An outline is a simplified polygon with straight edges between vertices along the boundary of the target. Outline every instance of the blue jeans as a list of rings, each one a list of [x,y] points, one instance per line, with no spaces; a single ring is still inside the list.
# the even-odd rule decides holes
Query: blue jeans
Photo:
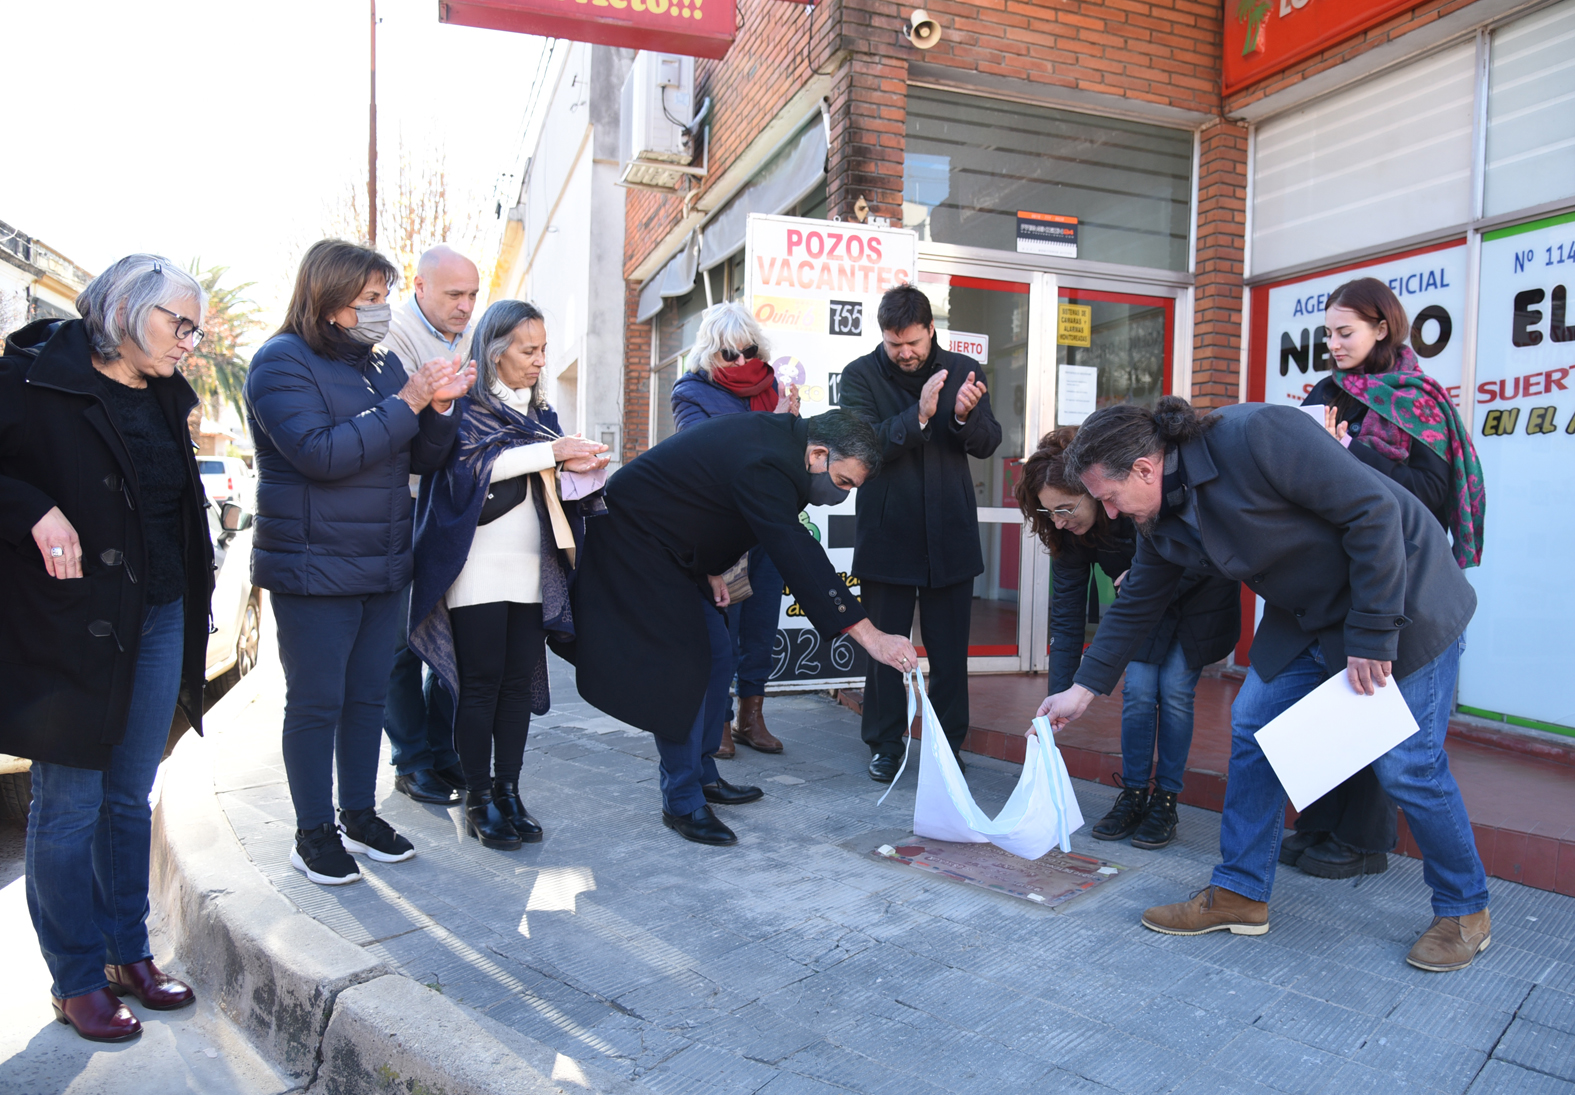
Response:
[[[53,979],[52,995],[62,999],[84,995],[106,986],[105,964],[130,964],[152,957],[147,928],[151,825],[150,793],[169,733],[180,682],[185,626],[182,600],[145,609],[125,736],[113,749],[108,770],[98,771],[37,762],[31,767],[32,799],[25,847],[26,899],[40,947]]]
[[[749,551],[749,576],[753,596],[727,609],[727,624],[737,661],[737,694],[740,698],[764,696],[766,683],[770,676],[773,651],[779,627],[783,579],[766,551],[758,545]],[[732,717],[732,704],[728,700],[728,719]]]
[[[1485,874],[1460,792],[1451,774],[1444,744],[1464,640],[1463,635],[1430,663],[1387,686],[1397,686],[1421,729],[1372,764],[1380,785],[1403,810],[1415,842],[1423,854],[1424,878],[1433,892],[1432,906],[1435,916],[1462,916],[1480,911],[1489,905]],[[1221,833],[1221,865],[1215,869],[1211,883],[1254,900],[1269,900],[1282,836],[1286,795],[1253,736],[1255,732],[1323,682],[1329,674],[1316,642],[1267,683],[1250,670],[1232,709],[1233,738]]]
[[[392,762],[398,775],[407,775],[418,770],[451,767],[460,763],[453,745],[454,705],[448,691],[431,676],[423,683],[423,662],[408,645],[409,611],[409,588],[401,596],[405,606],[384,709],[383,725],[391,746]]]
[[[1147,786],[1152,768],[1158,789],[1178,793],[1183,789],[1184,772],[1194,729],[1194,690],[1202,671],[1189,668],[1179,640],[1173,642],[1161,663],[1130,662],[1126,670],[1121,727],[1124,784],[1129,787]],[[1154,764],[1157,726],[1158,764]]]
[[[299,829],[311,830],[334,821],[332,778],[336,760],[340,809],[355,810],[373,807],[385,701],[399,630],[399,617],[406,600],[400,591],[376,594],[341,596],[272,594],[280,657],[286,679],[282,752]]]
[[[659,779],[664,811],[676,815],[690,814],[705,804],[702,786],[717,782],[719,776],[712,754],[720,747],[724,714],[734,667],[731,640],[722,614],[701,594],[710,648],[711,668],[707,692],[688,735],[681,741],[669,741],[660,737],[655,738],[659,754]]]

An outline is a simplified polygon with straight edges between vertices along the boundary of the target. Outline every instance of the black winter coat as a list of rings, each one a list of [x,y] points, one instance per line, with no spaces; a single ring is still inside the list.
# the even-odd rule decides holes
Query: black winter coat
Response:
[[[1426,508],[1405,488],[1354,459],[1303,411],[1288,407],[1238,403],[1214,412],[1212,429],[1180,448],[1182,482],[1196,505],[1197,531],[1175,512],[1160,516],[1151,535],[1142,539],[1121,596],[1106,616],[1076,675],[1076,683],[1106,695],[1172,599],[1186,569],[1204,570],[1245,584],[1266,603],[1250,652],[1254,671],[1269,681],[1316,640],[1332,674],[1343,670],[1348,656],[1391,661],[1397,679],[1421,669],[1460,636],[1475,610],[1477,596],[1453,558],[1447,535]]]
[[[877,428],[885,462],[880,474],[857,491],[854,573],[864,579],[901,585],[941,587],[972,579],[985,570],[979,539],[974,476],[967,458],[989,459],[1000,445],[1002,434],[986,393],[961,427],[953,414],[958,390],[971,372],[983,380],[984,370],[974,359],[940,349],[937,342],[931,353],[937,367],[949,371],[933,417],[921,431],[918,421],[918,397],[899,387],[894,377],[898,370],[881,347],[849,364],[842,373],[840,403]]]
[[[809,499],[810,476],[805,466],[808,426],[801,418],[784,414],[738,413],[700,422],[670,437],[618,470],[606,485],[607,515],[587,520],[585,545],[572,592],[577,639],[572,650],[580,696],[607,714],[671,741],[687,737],[705,695],[712,664],[704,614],[710,594],[707,576],[721,574],[755,544],[763,545],[816,630],[828,640],[866,616],[818,542],[798,520]]]
[[[1091,567],[1098,564],[1113,580],[1130,569],[1138,547],[1138,535],[1131,519],[1123,516],[1112,524],[1109,544],[1096,545],[1092,537],[1065,536],[1060,553],[1052,558],[1051,647],[1049,661],[1050,695],[1070,687],[1082,656]],[[1240,586],[1236,582],[1190,570],[1183,577],[1176,594],[1145,641],[1137,647],[1131,661],[1161,663],[1173,642],[1179,638],[1189,669],[1199,669],[1226,656],[1240,637]]]
[[[1452,472],[1449,464],[1425,444],[1413,441],[1407,460],[1398,462],[1391,460],[1360,439],[1360,427],[1371,412],[1365,405],[1358,404],[1357,409],[1345,419],[1355,434],[1348,451],[1364,463],[1405,487],[1419,499],[1447,530],[1454,516],[1457,500],[1451,488]],[[1304,406],[1333,404],[1342,390],[1327,375],[1317,383],[1304,401]]]
[[[114,746],[124,739],[144,615],[144,586],[137,576],[148,574],[137,473],[129,452],[101,397],[83,322],[38,321],[11,335],[0,358],[0,598],[0,752],[77,768],[107,770]],[[200,734],[214,553],[204,514],[205,496],[190,445],[187,418],[198,397],[179,374],[148,381],[173,434],[182,439],[189,480],[181,511],[185,549],[184,646],[179,705]],[[50,578],[30,529],[56,505],[75,528],[83,548],[83,578]]]
[[[244,389],[259,473],[251,576],[255,585],[275,592],[302,595],[358,595],[397,591],[409,584],[413,575],[411,474],[424,474],[442,467],[458,433],[458,414],[440,415],[429,407],[417,416],[398,395],[408,376],[396,355],[376,350],[358,365],[321,356],[293,333],[270,337],[253,358]]]

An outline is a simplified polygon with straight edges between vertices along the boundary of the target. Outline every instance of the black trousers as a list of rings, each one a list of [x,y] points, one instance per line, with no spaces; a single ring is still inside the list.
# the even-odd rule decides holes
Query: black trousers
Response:
[[[541,604],[495,602],[450,609],[460,687],[454,727],[454,743],[469,791],[489,789],[494,771],[498,780],[517,781],[521,771],[531,715],[531,679],[544,655],[545,637]]]
[[[1293,827],[1299,832],[1328,832],[1344,844],[1365,852],[1387,852],[1393,850],[1398,838],[1397,806],[1379,784],[1372,766],[1367,766],[1313,803],[1298,815]]]
[[[921,587],[886,584],[865,579],[861,581],[861,603],[875,628],[888,633],[908,636],[912,628],[915,603],[920,610],[921,643],[931,666],[926,678],[928,694],[954,751],[960,748],[969,724],[967,665],[973,580],[942,587]],[[902,752],[901,740],[907,723],[906,694],[902,672],[872,661],[864,691],[861,736],[874,754],[893,754]]]

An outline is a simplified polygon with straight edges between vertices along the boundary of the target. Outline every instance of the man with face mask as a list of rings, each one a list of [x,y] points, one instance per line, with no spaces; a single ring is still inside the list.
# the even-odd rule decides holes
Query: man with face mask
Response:
[[[990,408],[982,366],[974,359],[939,348],[929,299],[914,285],[900,285],[885,293],[877,313],[883,341],[873,352],[850,363],[841,374],[841,404],[874,427],[881,445],[884,472],[858,491],[854,569],[860,580],[862,604],[878,628],[904,635],[911,631],[915,603],[919,606],[927,658],[930,662],[929,693],[954,752],[959,751],[968,726],[967,658],[974,578],[984,571],[970,458],[989,459],[1000,445],[1002,431]],[[902,674],[877,664],[866,675],[861,733],[872,754],[869,773],[875,781],[890,782],[900,767],[907,710]]]
[[[403,628],[384,709],[384,728],[390,742],[396,789],[418,802],[456,806],[465,783],[453,745],[453,708],[448,694],[429,680],[424,688],[421,660],[407,647]],[[393,310],[381,345],[395,354],[409,373],[435,357],[469,359],[470,322],[479,291],[479,272],[472,261],[446,245],[437,245],[420,256],[410,298]],[[412,497],[420,479],[412,476]]]
[[[712,813],[710,804],[737,805],[761,798],[760,788],[734,786],[719,778],[712,756],[720,741],[721,719],[705,717],[726,703],[731,658],[714,656],[731,643],[722,611],[730,601],[722,573],[757,543],[770,554],[807,619],[827,642],[848,635],[876,660],[901,672],[915,665],[917,655],[908,639],[877,630],[822,549],[798,518],[807,504],[835,505],[880,467],[879,446],[871,428],[847,411],[832,411],[807,420],[787,415],[745,413],[715,417],[676,434],[616,471],[605,487],[607,514],[590,520],[572,594],[577,642],[563,653],[575,660],[579,694],[611,716],[655,734],[659,752],[664,824],[690,841],[721,846],[736,843],[736,835]]]

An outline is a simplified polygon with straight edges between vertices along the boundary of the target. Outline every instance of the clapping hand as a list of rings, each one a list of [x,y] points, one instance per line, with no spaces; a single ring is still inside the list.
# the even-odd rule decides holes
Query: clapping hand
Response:
[[[800,397],[798,384],[778,382],[779,392],[778,404],[776,408],[776,413],[784,413],[796,416],[800,414]]]
[[[982,380],[976,379],[976,375],[971,371],[966,380],[959,390],[957,395],[954,412],[957,420],[965,423],[968,416],[986,392],[986,387]]]
[[[1338,407],[1334,405],[1326,405],[1324,409],[1324,426],[1328,433],[1343,445],[1346,441],[1349,427],[1347,422],[1340,421],[1338,417]]]
[[[939,394],[948,374],[946,370],[942,369],[937,371],[924,385],[920,395],[919,404],[919,421],[922,429],[934,417],[938,409]]]
[[[451,359],[438,357],[427,361],[407,382],[398,395],[418,414],[429,405],[441,413],[448,410],[453,401],[469,390],[475,378],[475,363],[462,364],[461,356],[457,354]]]
[[[585,438],[581,435],[560,438],[553,442],[554,461],[561,464],[565,470],[580,473],[596,471],[607,466],[611,458],[606,454],[609,446]]]

